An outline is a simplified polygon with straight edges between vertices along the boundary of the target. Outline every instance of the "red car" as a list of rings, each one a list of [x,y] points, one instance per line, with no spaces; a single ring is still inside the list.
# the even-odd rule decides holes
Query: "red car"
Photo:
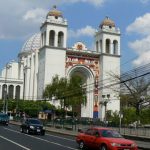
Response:
[[[87,148],[91,148],[92,150],[96,149],[101,150],[138,150],[137,146],[135,142],[124,138],[116,131],[112,129],[99,127],[93,127],[91,128],[84,130],[86,131],[81,131],[76,137],[76,141],[79,145],[79,148],[82,149]]]

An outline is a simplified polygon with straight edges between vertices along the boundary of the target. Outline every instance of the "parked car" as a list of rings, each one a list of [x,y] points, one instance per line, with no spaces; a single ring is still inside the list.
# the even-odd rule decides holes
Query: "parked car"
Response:
[[[80,130],[83,131],[79,133],[76,137],[76,141],[79,145],[80,150],[81,149],[88,148],[102,150],[138,150],[136,143],[134,141],[123,138],[118,132],[112,129],[106,128],[97,127],[93,127],[85,130]]]
[[[20,131],[23,133],[32,134],[30,133],[35,134],[45,135],[45,128],[42,123],[39,119],[32,118],[28,118],[24,120],[23,121],[20,127]]]
[[[9,116],[8,115],[4,113],[0,113],[0,124],[7,125],[8,125],[9,121]]]

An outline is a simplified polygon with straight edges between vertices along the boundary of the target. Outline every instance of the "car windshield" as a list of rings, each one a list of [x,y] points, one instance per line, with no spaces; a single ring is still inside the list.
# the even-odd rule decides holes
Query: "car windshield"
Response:
[[[34,124],[41,124],[41,122],[39,120],[35,119],[31,119],[30,118],[29,123]]]
[[[122,137],[117,131],[111,130],[103,130],[102,133],[102,137],[116,138],[121,138]]]

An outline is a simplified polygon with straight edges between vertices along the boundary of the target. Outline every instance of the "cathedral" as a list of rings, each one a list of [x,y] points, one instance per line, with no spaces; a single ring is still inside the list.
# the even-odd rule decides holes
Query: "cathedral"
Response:
[[[120,30],[110,18],[106,17],[100,24],[94,36],[94,50],[89,50],[83,42],[77,42],[70,48],[67,47],[67,42],[68,22],[64,17],[61,11],[54,7],[48,13],[45,20],[40,27],[40,33],[36,33],[25,42],[21,50],[18,55],[18,61],[12,61],[6,64],[5,68],[2,69],[0,79],[0,99],[4,99],[6,95],[10,99],[37,100],[43,99],[42,95],[45,88],[51,81],[56,74],[60,77],[64,77],[69,78],[73,75],[79,75],[83,80],[84,84],[86,88],[86,94],[87,102],[86,106],[81,106],[81,117],[99,118],[104,121],[106,110],[117,111],[119,112],[120,108],[119,91],[119,84],[112,87],[108,86],[112,83],[112,78],[109,73],[120,75]],[[51,101],[51,102],[59,107],[59,103]]]

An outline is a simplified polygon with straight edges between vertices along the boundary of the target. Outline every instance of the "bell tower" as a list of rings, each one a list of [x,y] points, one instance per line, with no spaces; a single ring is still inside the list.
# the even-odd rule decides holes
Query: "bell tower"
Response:
[[[63,18],[62,12],[56,9],[56,6],[54,6],[48,13],[45,21],[41,26],[41,47],[39,51],[39,66],[38,79],[39,77],[38,84],[38,98],[40,99],[42,96],[45,86],[51,82],[51,80],[56,74],[62,77],[66,76],[65,75],[65,65],[66,55],[67,35],[67,29],[68,25],[67,24],[67,20]]]
[[[100,53],[100,77],[99,76],[100,82],[100,87],[104,86],[100,92],[100,96],[99,103],[100,107],[99,116],[101,119],[102,120],[104,120],[106,116],[106,111],[109,110],[119,111],[120,109],[119,90],[120,89],[119,85],[116,85],[116,87],[109,87],[109,85],[113,84],[112,81],[115,82],[114,79],[113,75],[117,75],[120,76],[120,32],[119,28],[117,28],[114,22],[108,17],[106,17],[102,22],[99,27],[99,30],[96,32],[95,37],[95,50],[99,53]],[[117,90],[115,91],[111,89],[113,89],[118,89],[118,92]],[[106,96],[109,95],[109,98]],[[107,102],[107,106],[105,105]]]

